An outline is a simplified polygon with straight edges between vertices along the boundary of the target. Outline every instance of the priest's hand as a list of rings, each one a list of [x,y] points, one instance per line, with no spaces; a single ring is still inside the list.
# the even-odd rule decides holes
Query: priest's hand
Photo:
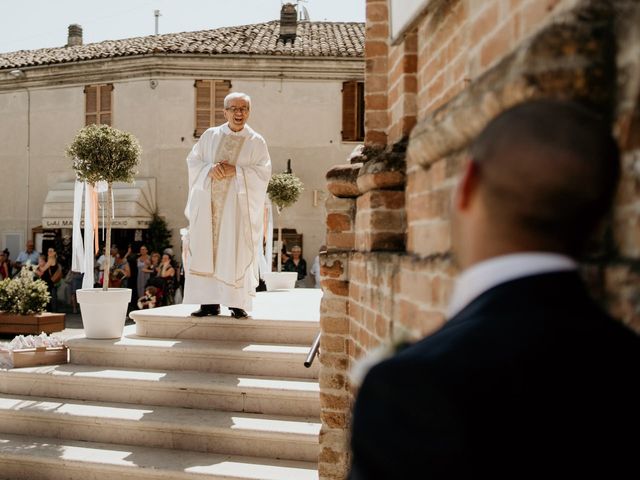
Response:
[[[209,174],[212,179],[219,180],[232,177],[236,174],[236,170],[235,166],[230,164],[226,161],[223,161],[213,166]]]

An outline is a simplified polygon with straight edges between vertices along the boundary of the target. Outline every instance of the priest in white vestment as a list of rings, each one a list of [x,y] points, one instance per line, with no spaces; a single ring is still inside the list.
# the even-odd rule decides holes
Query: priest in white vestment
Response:
[[[222,304],[228,307],[235,318],[246,317],[252,308],[252,299],[259,281],[258,267],[263,245],[263,213],[268,183],[271,175],[271,163],[265,139],[247,125],[251,103],[249,96],[242,93],[231,93],[224,100],[224,113],[227,123],[205,130],[187,158],[189,185],[189,197],[185,211],[190,226],[183,240],[183,248],[186,252],[184,304],[200,304],[200,309],[193,312],[194,316],[218,315]]]

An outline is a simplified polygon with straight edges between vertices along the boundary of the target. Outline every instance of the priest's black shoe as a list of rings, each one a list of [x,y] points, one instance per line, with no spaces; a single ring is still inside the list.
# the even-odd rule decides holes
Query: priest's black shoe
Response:
[[[248,315],[246,311],[240,308],[230,307],[229,308],[230,312],[231,310],[231,315],[235,318],[244,318],[248,317]]]
[[[220,312],[220,304],[203,304],[200,309],[191,313],[191,316],[199,317],[210,316],[217,316]]]

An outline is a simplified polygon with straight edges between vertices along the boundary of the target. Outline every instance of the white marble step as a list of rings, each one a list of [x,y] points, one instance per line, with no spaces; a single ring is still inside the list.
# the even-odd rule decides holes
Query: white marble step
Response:
[[[176,406],[193,408],[300,416],[320,416],[318,381],[308,379],[277,377],[264,377],[191,371],[151,370],[68,364],[64,365],[32,367],[0,371],[0,392],[19,395],[130,403],[134,404]]]
[[[177,450],[32,437],[28,436],[0,434],[0,478],[16,480],[302,480],[317,480],[318,476],[315,463],[193,452]]]
[[[316,461],[319,450],[318,439],[320,424],[318,420],[304,417],[291,417],[157,406],[146,406],[21,396],[4,394],[0,396],[0,432],[12,434],[29,434],[35,436],[174,449],[306,461],[311,462]]]
[[[231,317],[228,309],[222,306],[220,316],[195,317],[189,315],[200,306],[184,304],[130,312],[130,317],[136,321],[136,335],[160,338],[184,338],[298,344],[310,345],[319,331],[320,303],[322,292],[318,289],[296,289],[288,291],[259,292],[254,301],[254,308],[249,318],[237,319]]]
[[[70,351],[70,362],[75,364],[150,369],[190,370],[247,375],[278,376],[313,379],[318,377],[318,362],[314,362],[311,368],[304,368],[304,364],[310,346],[251,342],[237,342],[210,340],[151,338],[138,336],[131,333],[135,326],[125,327],[125,335],[121,339],[109,340],[96,340],[80,337],[67,340]]]

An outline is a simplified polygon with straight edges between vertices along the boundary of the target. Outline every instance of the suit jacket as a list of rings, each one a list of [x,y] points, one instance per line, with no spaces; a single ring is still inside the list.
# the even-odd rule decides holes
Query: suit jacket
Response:
[[[565,474],[573,478],[605,471],[608,478],[624,478],[617,474],[632,465],[632,477],[637,478],[640,464],[635,461],[640,455],[640,398],[637,387],[640,376],[640,337],[610,317],[594,303],[576,272],[556,272],[520,278],[494,287],[479,296],[435,333],[376,366],[368,373],[359,392],[353,413],[351,479],[476,478],[516,478]]]

